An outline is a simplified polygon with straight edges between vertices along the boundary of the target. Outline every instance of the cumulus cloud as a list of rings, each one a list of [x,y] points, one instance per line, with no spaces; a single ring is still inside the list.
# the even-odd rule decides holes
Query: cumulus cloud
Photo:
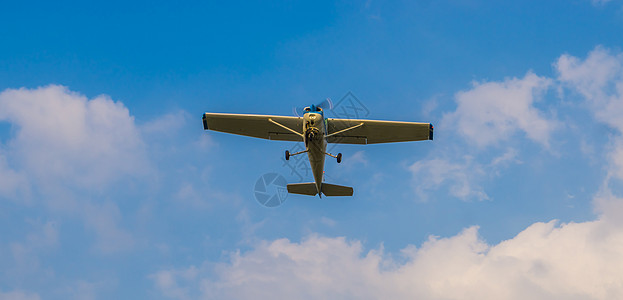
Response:
[[[7,151],[15,163],[16,167],[27,173],[29,179],[36,180],[38,185],[56,184],[60,182],[66,185],[88,188],[99,188],[125,174],[142,174],[148,165],[145,156],[144,145],[128,109],[121,102],[115,102],[108,97],[103,95],[92,99],[71,91],[62,86],[51,85],[34,89],[8,89],[0,93],[0,121],[10,122],[16,129],[16,136],[8,142]]]
[[[541,96],[552,84],[552,80],[545,77],[540,77],[529,71],[523,78],[510,78],[500,82],[473,83],[473,88],[467,91],[461,91],[455,95],[457,106],[456,111],[445,115],[442,121],[444,127],[456,127],[459,135],[463,136],[466,140],[482,147],[496,144],[501,141],[507,140],[519,131],[523,132],[528,138],[547,147],[549,143],[549,137],[558,125],[557,121],[548,118],[533,105]]]
[[[591,222],[559,224],[555,221],[533,224],[513,238],[491,246],[479,237],[477,227],[470,227],[455,236],[447,238],[432,237],[418,248],[412,245],[402,250],[402,258],[396,259],[384,253],[382,248],[365,251],[360,241],[349,241],[342,237],[334,238],[311,236],[299,243],[284,239],[259,243],[254,249],[244,253],[231,253],[231,262],[218,265],[213,274],[208,265],[179,270],[164,270],[152,275],[155,286],[166,296],[180,299],[190,296],[214,299],[395,299],[618,299],[623,295],[623,231],[614,229],[606,219]]]

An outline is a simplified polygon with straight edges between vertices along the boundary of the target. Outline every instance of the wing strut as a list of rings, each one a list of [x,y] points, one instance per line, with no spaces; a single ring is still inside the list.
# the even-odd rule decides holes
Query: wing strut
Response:
[[[268,121],[287,130],[299,136],[304,138],[304,136],[303,134],[296,131],[290,128],[275,121],[270,118],[269,117]]]
[[[355,129],[364,125],[363,121],[362,123],[359,124],[342,130],[329,134],[326,136],[327,138],[350,130]]]

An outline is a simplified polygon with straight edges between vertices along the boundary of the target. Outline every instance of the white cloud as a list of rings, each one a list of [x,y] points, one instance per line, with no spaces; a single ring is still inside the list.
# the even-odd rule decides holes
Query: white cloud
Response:
[[[522,162],[517,159],[518,153],[518,151],[512,148],[508,148],[506,152],[497,157],[494,158],[491,162],[491,166],[496,166],[503,165],[507,164],[511,162],[517,163],[521,163]]]
[[[413,181],[417,195],[422,200],[428,200],[428,192],[440,189],[442,187],[447,188],[450,195],[465,200],[474,198],[478,200],[486,200],[490,198],[477,183],[487,174],[481,165],[474,161],[473,157],[465,156],[461,162],[456,162],[446,159],[437,158],[421,160],[414,163],[409,168],[413,176]]]
[[[402,250],[403,259],[394,259],[381,249],[364,251],[361,242],[337,238],[312,236],[299,243],[283,239],[261,243],[246,253],[232,252],[231,262],[216,266],[214,275],[207,264],[201,268],[191,267],[185,270],[161,271],[152,276],[158,289],[171,298],[201,293],[205,298],[212,299],[320,299],[619,299],[623,296],[623,233],[605,219],[590,222],[555,225],[555,221],[533,224],[513,238],[495,245],[489,245],[478,237],[477,227],[471,227],[450,238],[432,237],[420,247],[409,246]],[[190,270],[193,276],[184,275]]]
[[[548,147],[550,135],[558,125],[557,121],[547,118],[533,105],[552,84],[552,80],[529,72],[521,79],[511,78],[501,82],[490,82],[480,83],[474,82],[471,90],[459,92],[455,96],[458,105],[456,111],[445,115],[442,121],[443,126],[448,128],[455,127],[457,132],[467,140],[481,147],[492,145],[510,138],[518,131],[522,131],[529,138]]]
[[[36,181],[37,186],[60,184],[88,188],[100,188],[124,175],[144,174],[149,165],[145,157],[145,147],[128,109],[122,103],[112,101],[108,96],[99,96],[91,100],[62,86],[51,85],[35,89],[8,89],[0,93],[0,121],[8,121],[17,129],[15,137],[7,143],[7,154],[14,162],[14,167],[23,170],[29,179]]]
[[[555,64],[555,66],[559,74],[558,80],[567,87],[583,96],[598,120],[607,124],[623,133],[623,118],[620,117],[623,113],[623,53],[612,54],[608,49],[599,46],[590,52],[585,60],[569,55],[562,55]]]

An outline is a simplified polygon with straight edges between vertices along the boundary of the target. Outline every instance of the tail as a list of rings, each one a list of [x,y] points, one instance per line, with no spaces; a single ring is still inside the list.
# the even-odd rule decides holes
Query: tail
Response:
[[[353,196],[353,188],[351,187],[337,185],[325,183],[321,183],[321,193],[327,196]],[[312,183],[302,183],[288,184],[287,189],[289,193],[307,195],[314,196],[318,194],[318,192],[315,183],[311,182]]]

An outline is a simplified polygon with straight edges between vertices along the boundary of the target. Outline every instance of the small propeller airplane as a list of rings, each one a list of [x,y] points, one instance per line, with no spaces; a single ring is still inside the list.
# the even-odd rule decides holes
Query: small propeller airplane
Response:
[[[316,196],[353,196],[353,188],[323,182],[323,175],[325,155],[336,159],[339,164],[343,158],[341,153],[334,155],[326,152],[327,143],[356,144],[370,144],[415,141],[433,140],[433,125],[428,123],[351,119],[329,118],[324,117],[323,107],[330,106],[332,102],[328,99],[317,105],[312,105],[303,109],[303,117],[246,114],[212,113],[205,112],[203,116],[203,125],[205,130],[210,130],[272,140],[289,141],[303,141],[305,145],[305,150],[291,154],[287,149],[284,154],[286,160],[293,156],[307,153],[315,182],[287,184],[288,193]]]

